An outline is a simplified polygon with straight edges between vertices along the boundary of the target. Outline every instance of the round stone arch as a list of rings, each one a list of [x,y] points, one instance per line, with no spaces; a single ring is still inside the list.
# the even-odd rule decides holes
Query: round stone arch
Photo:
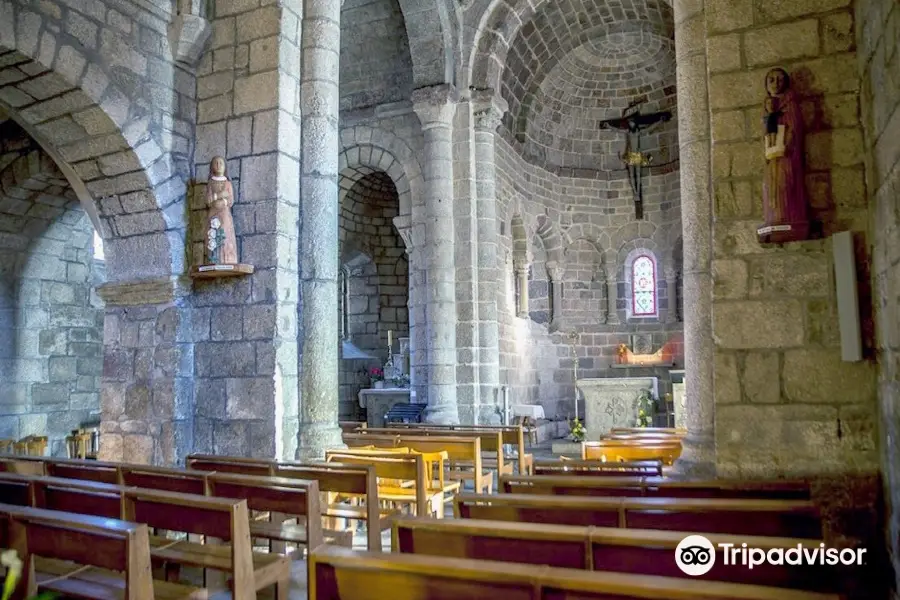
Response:
[[[564,260],[562,238],[558,229],[552,221],[545,215],[538,215],[535,220],[535,224],[532,233],[537,235],[543,244],[548,262],[554,262],[560,266]]]
[[[458,35],[459,25],[457,0],[398,0],[405,21],[412,63],[414,88],[418,88],[447,83],[455,83],[455,65],[460,61],[456,41]]]
[[[611,238],[609,232],[605,229],[593,223],[579,223],[575,224],[564,232],[565,243],[567,247],[578,240],[586,240],[592,243],[602,255],[612,246]]]
[[[4,3],[0,10],[0,110],[19,124],[56,163],[104,241],[108,277],[111,282],[161,278],[183,272],[186,264],[184,238],[186,219],[183,208],[185,189],[184,177],[177,175],[170,156],[153,137],[150,111],[130,96],[140,92],[140,85],[127,93],[115,83],[101,60],[88,61],[78,48],[78,42],[61,33],[55,34],[44,26],[51,18]]]
[[[501,90],[501,80],[509,50],[523,26],[531,21],[551,0],[493,0],[483,14],[477,27],[476,33],[471,45],[472,50],[466,59],[467,63],[468,85],[479,89],[492,89],[497,91]],[[671,6],[669,0],[657,0],[660,6]]]

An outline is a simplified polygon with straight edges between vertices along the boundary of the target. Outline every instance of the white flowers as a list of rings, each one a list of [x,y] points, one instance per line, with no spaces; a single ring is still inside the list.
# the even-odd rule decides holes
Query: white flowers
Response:
[[[210,251],[214,251],[218,246],[218,236],[221,225],[221,220],[217,217],[213,217],[210,221],[210,227],[207,233],[208,239],[207,247]]]
[[[221,226],[221,222],[219,218],[217,217],[213,217],[210,222],[210,225],[211,229],[219,229]]]

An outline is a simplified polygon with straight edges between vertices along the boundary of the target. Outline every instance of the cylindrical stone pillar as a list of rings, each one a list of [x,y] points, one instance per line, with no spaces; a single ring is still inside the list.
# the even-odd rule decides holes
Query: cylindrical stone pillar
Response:
[[[424,143],[423,167],[425,194],[425,221],[423,247],[426,276],[424,293],[428,375],[426,419],[429,423],[446,424],[459,424],[459,416],[456,391],[456,367],[457,363],[456,334],[457,319],[455,286],[456,282],[453,178],[452,125],[457,103],[455,91],[449,84],[416,89],[412,94],[413,106],[422,124]]]
[[[507,108],[507,103],[490,89],[474,94],[474,149],[476,193],[478,293],[477,316],[479,323],[479,359],[480,405],[484,414],[475,416],[480,421],[487,422],[499,402],[500,376],[498,308],[498,284],[501,272],[498,255],[495,156],[495,133]]]
[[[618,281],[617,266],[614,260],[607,263],[606,268],[607,307],[606,324],[619,324],[617,308],[618,292]]]
[[[522,318],[528,318],[529,314],[529,295],[528,278],[530,266],[530,258],[524,259],[514,259],[514,266],[516,278],[516,284],[518,287],[518,296],[517,317]]]
[[[674,12],[679,116],[678,121],[683,247],[683,304],[689,308],[684,315],[685,373],[685,423],[688,431],[683,441],[683,450],[675,469],[682,475],[692,477],[714,477],[716,472],[713,377],[714,345],[712,334],[712,287],[711,264],[712,234],[711,220],[712,214],[710,142],[704,4],[704,0],[674,0]]]
[[[562,280],[565,273],[565,269],[555,261],[547,262],[547,268],[550,278],[551,304],[551,315],[549,327],[549,331],[559,331],[562,324]]]
[[[667,268],[665,272],[667,296],[668,307],[666,315],[666,323],[676,323],[678,320],[677,295],[677,274],[674,268]]]
[[[338,286],[339,261],[338,252],[338,192],[339,116],[340,0],[305,0],[302,26],[301,135],[302,156],[301,185],[301,222],[299,252],[301,288],[301,307],[299,341],[302,353],[300,361],[300,419],[297,458],[303,460],[323,458],[326,449],[342,445],[338,419]]]

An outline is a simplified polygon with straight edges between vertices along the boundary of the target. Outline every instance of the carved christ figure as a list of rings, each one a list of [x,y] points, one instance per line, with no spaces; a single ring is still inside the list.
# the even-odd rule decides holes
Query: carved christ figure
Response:
[[[234,201],[234,194],[232,185],[225,173],[226,163],[223,157],[217,156],[211,160],[208,181],[206,191],[206,203],[208,211],[206,245],[206,264],[237,264],[238,262],[234,224],[231,211]]]
[[[763,209],[765,224],[758,231],[760,241],[777,243],[807,239],[809,232],[809,214],[804,179],[803,156],[803,123],[800,106],[790,85],[790,77],[784,69],[778,68],[769,71],[765,78],[766,98],[764,104],[764,127],[765,169],[763,188]]]

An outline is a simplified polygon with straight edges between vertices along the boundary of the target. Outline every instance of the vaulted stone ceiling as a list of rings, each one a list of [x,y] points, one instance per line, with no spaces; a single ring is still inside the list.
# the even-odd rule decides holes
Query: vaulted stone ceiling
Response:
[[[502,80],[502,92],[510,106],[508,126],[522,145],[526,158],[549,167],[568,167],[607,170],[621,168],[618,159],[622,135],[598,129],[601,121],[618,116],[635,99],[645,99],[644,112],[674,108],[675,101],[674,33],[671,8],[660,0],[568,0],[561,2],[547,2],[519,32],[510,47]],[[658,150],[667,145],[655,140],[649,143]]]

